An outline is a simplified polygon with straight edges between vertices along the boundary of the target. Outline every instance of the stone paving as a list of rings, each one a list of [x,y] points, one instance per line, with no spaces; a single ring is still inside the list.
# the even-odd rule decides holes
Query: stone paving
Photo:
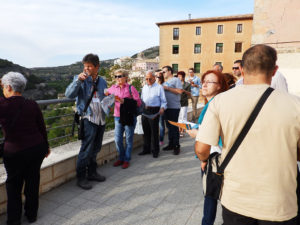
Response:
[[[34,224],[41,225],[73,225],[77,224],[96,225],[160,225],[200,225],[202,216],[203,206],[203,199],[199,160],[195,159],[193,150],[194,146],[194,142],[190,137],[181,138],[181,155],[175,156],[170,152],[161,151],[159,158],[155,159],[150,155],[142,156],[136,155],[141,149],[135,150],[132,155],[131,166],[125,170],[119,167],[115,168],[111,163],[105,165],[99,168],[99,172],[106,176],[107,180],[102,183],[93,183],[93,189],[86,191],[82,190],[75,185],[75,179],[41,196],[38,219]],[[219,206],[215,225],[222,225],[220,203]],[[0,224],[5,224],[6,215],[0,216]],[[28,224],[25,218],[22,218],[22,224]]]

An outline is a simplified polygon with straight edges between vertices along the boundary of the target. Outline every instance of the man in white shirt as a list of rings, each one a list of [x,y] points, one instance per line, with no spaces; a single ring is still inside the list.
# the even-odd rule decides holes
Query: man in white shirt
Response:
[[[143,151],[138,154],[143,155],[150,154],[152,149],[153,158],[157,158],[159,154],[159,117],[163,114],[165,109],[166,109],[167,103],[164,90],[162,86],[155,82],[155,77],[153,71],[148,71],[145,78],[146,82],[142,90],[141,99],[145,104],[145,108],[142,117],[142,123],[144,135],[143,134],[144,142]]]

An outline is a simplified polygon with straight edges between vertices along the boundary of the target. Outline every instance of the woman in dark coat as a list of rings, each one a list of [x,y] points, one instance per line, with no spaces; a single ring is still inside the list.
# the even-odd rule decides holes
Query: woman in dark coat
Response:
[[[22,190],[24,183],[25,206],[24,204],[25,215],[30,223],[36,221],[37,216],[38,206],[40,175],[40,168],[44,158],[48,156],[50,152],[47,138],[47,134],[42,114],[36,102],[31,100],[26,100],[22,95],[26,85],[27,80],[22,74],[15,72],[9,72],[2,77],[1,82],[1,86],[3,90],[4,97],[0,97],[0,123],[5,137],[4,146],[4,153],[3,158],[5,167],[7,174],[6,186],[7,194],[7,224],[21,224],[22,206]]]

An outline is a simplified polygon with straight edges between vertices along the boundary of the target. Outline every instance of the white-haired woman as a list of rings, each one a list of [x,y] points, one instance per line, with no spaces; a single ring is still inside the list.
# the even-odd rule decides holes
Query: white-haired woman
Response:
[[[38,208],[39,187],[40,179],[40,168],[43,160],[49,153],[49,145],[47,139],[47,134],[41,110],[35,101],[25,99],[22,95],[26,85],[27,80],[22,74],[15,72],[9,72],[2,77],[1,82],[1,86],[3,90],[4,97],[0,97],[0,122],[5,137],[4,146],[4,156],[3,154],[4,163],[7,174],[6,186],[7,194],[7,224],[21,224],[22,206],[22,190],[24,183],[25,206],[24,204],[25,215],[30,223],[36,221]]]

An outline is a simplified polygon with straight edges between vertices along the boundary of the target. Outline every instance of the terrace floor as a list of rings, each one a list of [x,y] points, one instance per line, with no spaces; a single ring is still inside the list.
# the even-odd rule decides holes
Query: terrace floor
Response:
[[[74,179],[40,196],[40,204],[38,218],[35,224],[39,225],[43,224],[48,225],[52,224],[63,225],[87,224],[94,225],[121,225],[125,224],[132,225],[154,225],[158,224],[165,225],[197,225],[201,224],[203,205],[202,185],[199,160],[194,157],[194,140],[187,136],[180,139],[181,145],[181,155],[175,156],[169,151],[161,151],[159,158],[155,159],[150,155],[142,156],[136,155],[141,149],[135,150],[132,155],[131,166],[125,170],[118,167],[113,167],[111,162],[97,169],[102,174],[106,176],[107,180],[102,183],[93,183],[93,189],[86,191],[81,189],[76,186],[76,180]],[[221,212],[221,208],[219,203],[215,225],[222,225]],[[0,216],[0,224],[5,224],[6,215]],[[22,217],[22,224],[27,224],[25,217]]]

